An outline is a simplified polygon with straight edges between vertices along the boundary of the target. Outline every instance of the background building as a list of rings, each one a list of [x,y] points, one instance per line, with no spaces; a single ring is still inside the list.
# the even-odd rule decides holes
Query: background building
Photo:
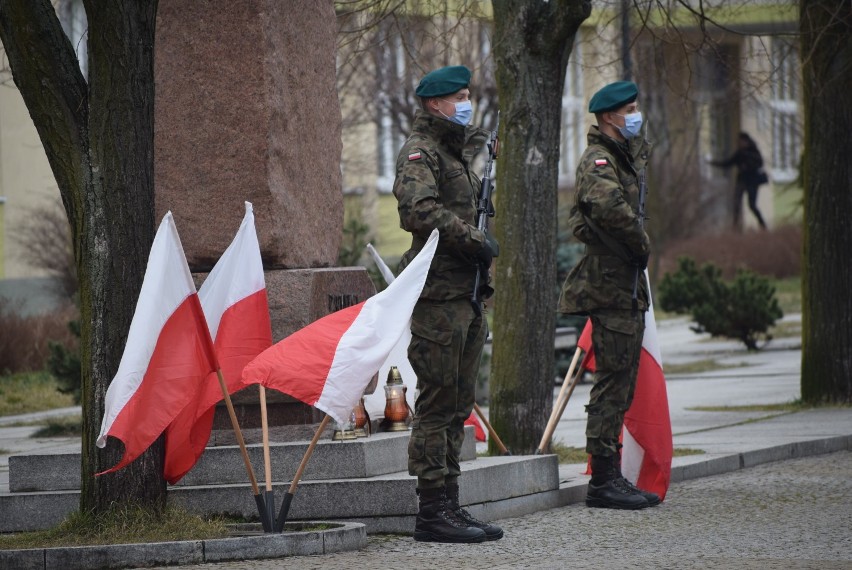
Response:
[[[790,0],[721,0],[703,3],[714,23],[703,32],[682,7],[641,20],[636,11],[621,12],[623,1],[595,2],[595,11],[578,32],[566,74],[563,100],[559,174],[561,207],[570,203],[575,168],[594,117],[587,112],[587,102],[592,93],[607,83],[628,76],[641,85],[641,103],[655,147],[650,183],[651,229],[659,246],[700,233],[722,230],[730,225],[734,172],[711,167],[707,160],[731,154],[738,131],[748,131],[756,140],[766,163],[772,184],[760,188],[759,205],[771,227],[796,219],[800,191],[795,188],[802,145],[800,64],[796,38],[797,6]],[[407,134],[417,105],[414,89],[424,73],[443,65],[466,64],[473,70],[472,93],[476,124],[493,129],[498,106],[491,53],[492,32],[490,2],[447,2],[448,9],[439,13],[423,11],[430,3],[416,4],[419,8],[397,13],[345,12],[348,2],[339,8],[338,87],[343,118],[342,190],[346,198],[346,230],[352,243],[368,238],[391,261],[408,248],[410,236],[399,228],[395,200],[391,193],[397,152]],[[58,207],[58,190],[28,112],[7,71],[0,71],[0,226],[0,280],[48,276],[49,271],[27,261],[27,245],[16,238],[33,221],[33,212]],[[60,0],[56,9],[86,73],[85,16],[81,0]],[[745,228],[754,227],[754,220],[745,209]]]

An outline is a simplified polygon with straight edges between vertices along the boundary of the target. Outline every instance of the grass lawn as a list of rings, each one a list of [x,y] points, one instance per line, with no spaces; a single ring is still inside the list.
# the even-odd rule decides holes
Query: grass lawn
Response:
[[[167,507],[163,513],[154,513],[148,510],[131,505],[97,516],[88,514],[74,513],[58,526],[47,530],[0,535],[0,550],[112,544],[147,543],[156,542],[223,538],[229,535],[224,519],[216,518],[208,520],[174,507]]]
[[[16,415],[58,408],[69,407],[75,405],[72,396],[58,392],[56,380],[48,372],[29,372],[27,373],[19,373],[6,376],[0,376],[0,416]]]
[[[776,297],[785,315],[795,313],[800,313],[802,305],[801,302],[801,277],[796,276],[788,278],[775,280],[773,281],[776,291]]]
[[[584,448],[573,447],[565,445],[557,441],[552,443],[551,448],[551,452],[557,455],[560,464],[567,464],[586,463],[588,459],[588,455]],[[702,454],[707,453],[703,450],[687,448],[673,448],[673,456],[676,457]]]
[[[408,250],[411,244],[411,234],[399,227],[399,215],[397,209],[397,199],[391,194],[378,196],[378,227],[374,228],[376,232],[376,248],[385,259],[391,258],[397,260]],[[395,271],[397,267],[391,267]]]

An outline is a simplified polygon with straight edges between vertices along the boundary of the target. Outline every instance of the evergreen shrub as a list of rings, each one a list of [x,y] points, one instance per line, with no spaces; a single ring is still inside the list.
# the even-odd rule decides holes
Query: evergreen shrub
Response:
[[[692,327],[697,333],[706,332],[714,336],[735,339],[744,343],[749,350],[758,350],[758,340],[762,337],[767,341],[772,339],[766,332],[784,315],[775,296],[775,289],[767,278],[748,270],[739,270],[732,281],[722,280],[722,270],[710,263],[698,267],[692,258],[680,257],[677,271],[665,274],[657,290],[657,301],[663,310],[683,314],[691,314],[696,326]]]

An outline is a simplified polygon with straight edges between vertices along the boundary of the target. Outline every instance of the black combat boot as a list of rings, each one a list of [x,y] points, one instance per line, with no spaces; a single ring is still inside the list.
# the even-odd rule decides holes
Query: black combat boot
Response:
[[[619,446],[618,454],[614,456],[615,466],[618,476],[623,480],[623,484],[634,493],[638,493],[648,502],[649,506],[656,506],[660,504],[661,500],[660,496],[652,492],[643,490],[637,487],[624,477],[621,471],[621,446]]]
[[[419,501],[419,508],[413,537],[415,541],[451,543],[478,543],[486,540],[485,532],[478,528],[468,526],[456,517],[449,505],[444,487],[434,489],[418,489]]]
[[[446,494],[449,506],[452,510],[456,517],[470,527],[481,529],[485,534],[486,540],[490,541],[497,540],[503,537],[503,530],[499,526],[481,521],[470,515],[470,513],[460,506],[459,499],[459,485],[448,484],[446,487]]]
[[[586,501],[588,507],[632,510],[646,508],[650,506],[647,500],[640,494],[632,490],[625,484],[626,480],[621,476],[616,467],[615,457],[606,456],[592,456],[591,462],[592,470],[592,477],[588,486]]]

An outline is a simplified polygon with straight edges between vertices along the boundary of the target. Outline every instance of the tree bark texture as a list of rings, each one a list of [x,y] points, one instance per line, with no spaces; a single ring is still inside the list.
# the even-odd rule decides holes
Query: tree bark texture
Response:
[[[0,33],[15,80],[38,131],[56,179],[72,229],[75,258],[80,285],[82,386],[83,408],[81,511],[104,511],[116,503],[133,501],[160,509],[165,503],[165,483],[162,477],[163,447],[160,441],[129,466],[116,473],[97,477],[93,474],[112,467],[121,457],[123,445],[112,439],[103,451],[95,447],[104,411],[104,396],[120,362],[141,285],[154,232],[153,127],[154,82],[153,67],[156,0],[84,0],[88,24],[89,83],[83,78],[72,47],[49,0],[0,0]]]
[[[495,29],[493,50],[495,58],[501,124],[500,128],[501,152],[497,163],[496,206],[496,236],[501,245],[501,256],[495,261],[494,350],[490,383],[490,416],[496,431],[513,453],[531,453],[536,449],[551,410],[554,384],[554,344],[557,292],[556,273],[557,191],[562,96],[567,63],[579,25],[590,15],[590,2],[583,0],[539,1],[495,0],[493,4]]]
[[[849,214],[852,210],[852,164],[849,159],[849,129],[852,124],[852,107],[849,100],[849,89],[852,79],[852,3],[832,0],[800,0],[801,49],[804,102],[804,158],[803,162],[804,200],[802,283],[802,399],[810,403],[852,403],[852,272],[849,268],[852,257],[852,226],[849,222]]]

